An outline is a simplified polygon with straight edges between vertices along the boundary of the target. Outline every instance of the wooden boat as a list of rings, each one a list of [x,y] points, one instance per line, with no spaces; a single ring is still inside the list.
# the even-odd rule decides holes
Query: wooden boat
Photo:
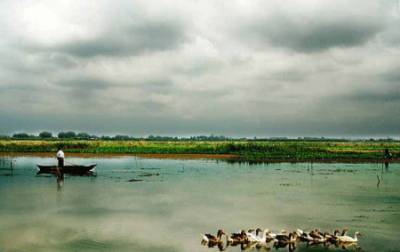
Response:
[[[91,164],[93,165],[67,165],[62,168],[62,172],[65,174],[76,175],[89,175],[93,173],[95,168],[96,164]],[[48,173],[52,173],[53,174],[57,172],[57,166],[55,165],[37,165],[38,169],[38,174]]]

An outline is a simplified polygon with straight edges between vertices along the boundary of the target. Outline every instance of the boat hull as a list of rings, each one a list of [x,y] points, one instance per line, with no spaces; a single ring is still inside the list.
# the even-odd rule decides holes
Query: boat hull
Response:
[[[94,170],[95,170],[96,164],[92,164],[94,165],[86,165],[88,166],[80,165],[67,165],[59,170],[65,174],[74,175],[89,175],[93,174]],[[37,165],[38,169],[38,174],[45,174],[47,173],[54,174],[58,173],[58,166],[54,165]]]

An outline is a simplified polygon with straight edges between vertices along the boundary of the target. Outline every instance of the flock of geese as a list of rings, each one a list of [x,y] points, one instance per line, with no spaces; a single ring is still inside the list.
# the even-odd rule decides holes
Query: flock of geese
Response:
[[[348,229],[344,229],[341,231],[337,229],[332,233],[326,232],[322,232],[318,229],[315,229],[308,232],[298,229],[296,231],[290,232],[283,230],[279,233],[275,233],[268,229],[263,230],[259,228],[255,229],[250,229],[247,231],[243,230],[227,235],[222,229],[218,230],[216,235],[208,234],[203,234],[201,243],[209,247],[213,247],[217,246],[221,251],[226,249],[229,246],[240,246],[242,250],[246,250],[254,248],[258,249],[263,248],[269,251],[272,247],[277,248],[289,247],[289,251],[294,251],[298,242],[304,242],[308,245],[317,245],[322,244],[327,247],[334,245],[338,247],[346,248],[357,245],[359,232],[355,232],[353,237],[348,235]],[[225,236],[226,240],[222,238]]]

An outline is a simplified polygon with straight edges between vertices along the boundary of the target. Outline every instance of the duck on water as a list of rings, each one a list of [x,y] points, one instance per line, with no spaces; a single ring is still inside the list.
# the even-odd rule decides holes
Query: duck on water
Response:
[[[225,232],[221,229],[219,229],[216,236],[213,235],[208,233],[202,235],[202,244],[206,244],[210,247],[212,247],[216,245],[221,245],[223,244],[222,235],[224,235],[226,236]]]

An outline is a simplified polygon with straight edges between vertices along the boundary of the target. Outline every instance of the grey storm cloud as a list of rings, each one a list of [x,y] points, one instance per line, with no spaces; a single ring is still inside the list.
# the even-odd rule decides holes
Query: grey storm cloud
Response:
[[[60,85],[61,87],[68,88],[81,88],[87,90],[94,90],[107,88],[107,87],[111,83],[106,82],[105,80],[87,77],[79,77],[81,78],[76,78],[61,80],[57,82],[56,81],[56,85]]]
[[[186,39],[182,24],[173,22],[165,22],[159,21],[155,22],[151,21],[140,24],[133,24],[127,27],[122,28],[114,28],[117,30],[112,30],[91,39],[85,39],[68,42],[52,49],[56,51],[64,52],[78,57],[111,56],[122,57],[143,53],[155,51],[161,51],[175,48],[183,44]]]
[[[18,131],[38,132],[42,130],[60,131],[65,130],[88,131],[99,134],[121,133],[134,135],[161,134],[187,135],[192,134],[221,134],[237,136],[398,136],[400,120],[399,30],[400,10],[396,1],[285,1],[196,1],[176,0],[164,2],[150,0],[118,1],[100,0],[95,3],[81,2],[71,3],[46,0],[17,2],[6,0],[0,2],[0,107],[0,134],[8,134]]]
[[[277,47],[281,47],[302,52],[316,52],[335,47],[351,47],[363,44],[374,37],[382,28],[382,21],[378,19],[372,20],[367,16],[362,19],[349,16],[332,18],[332,17],[317,16],[315,17],[289,17],[281,15],[274,15],[265,19],[254,20],[249,24],[242,27],[242,34],[250,40],[254,40],[259,45],[270,44]]]
[[[150,93],[159,93],[163,94],[176,91],[173,87],[174,83],[167,79],[163,80],[159,79],[161,80],[153,80],[143,81],[137,84],[143,90]]]
[[[398,88],[397,91],[400,92],[400,87],[399,89],[400,83],[400,71],[398,69],[394,69],[396,70],[386,72],[380,75],[381,80],[385,81],[386,82],[393,83]]]

